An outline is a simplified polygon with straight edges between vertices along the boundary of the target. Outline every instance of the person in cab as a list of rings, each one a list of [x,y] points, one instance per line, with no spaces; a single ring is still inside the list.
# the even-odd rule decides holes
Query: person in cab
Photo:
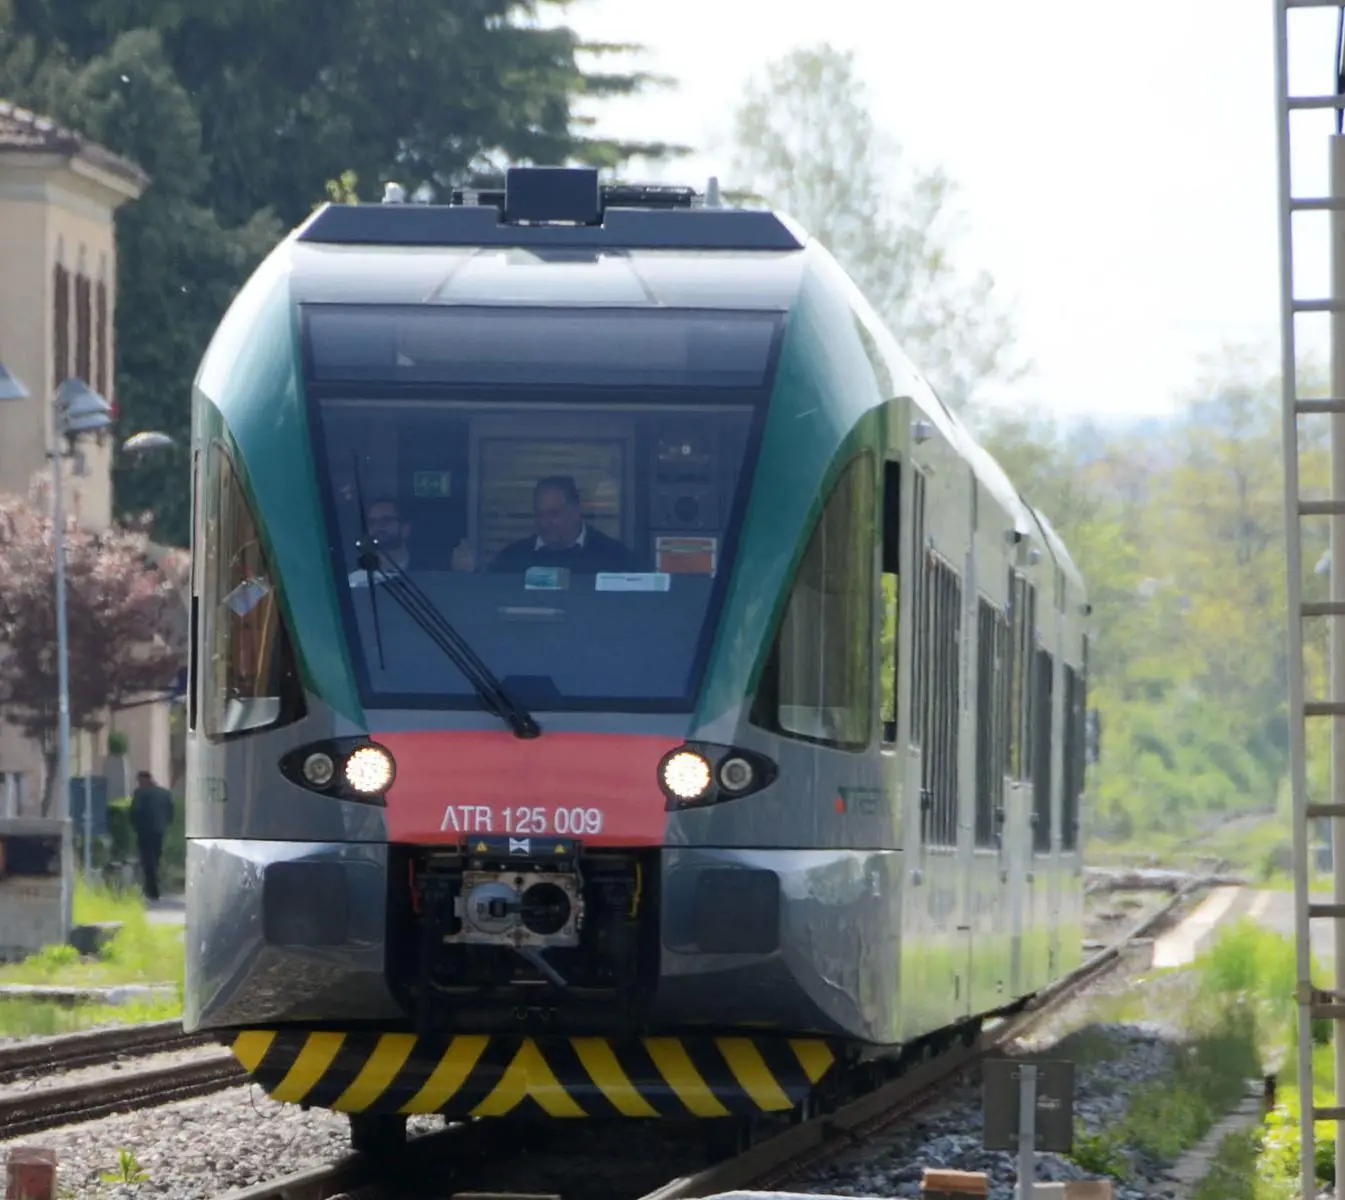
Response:
[[[378,498],[367,509],[368,532],[377,542],[379,553],[379,564],[372,572],[374,584],[385,582],[389,564],[404,571],[410,569],[410,555],[407,544],[411,526],[401,521],[395,500],[388,498]],[[368,587],[370,571],[359,565],[349,574],[348,583],[350,587]]]
[[[634,554],[621,542],[602,533],[583,520],[579,490],[570,476],[551,476],[539,480],[534,489],[534,515],[536,534],[505,545],[487,569],[496,573],[522,573],[533,567],[566,568],[573,574],[594,574],[602,572],[632,572],[639,569]],[[455,570],[472,571],[478,569],[474,547],[465,539],[455,548],[452,562]]]

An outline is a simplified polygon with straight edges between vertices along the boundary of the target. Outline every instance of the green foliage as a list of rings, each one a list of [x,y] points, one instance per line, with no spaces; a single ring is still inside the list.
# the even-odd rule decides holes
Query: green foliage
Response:
[[[577,101],[626,96],[663,80],[638,71],[584,70],[579,59],[602,61],[640,48],[584,44],[569,28],[545,22],[563,6],[542,0],[326,0],[318,17],[303,5],[277,5],[269,0],[227,0],[207,6],[178,0],[21,0],[0,13],[0,95],[52,116],[135,161],[153,180],[143,196],[118,212],[117,394],[126,432],[157,428],[175,437],[177,446],[142,465],[118,465],[116,482],[119,512],[154,512],[157,541],[185,544],[189,513],[188,458],[191,382],[212,330],[242,281],[287,228],[301,221],[327,192],[327,182],[360,179],[372,193],[393,177],[413,192],[423,183],[441,190],[466,181],[496,177],[507,161],[587,162],[612,171],[638,153],[655,158],[682,148],[595,138],[586,131],[593,119],[576,111]]]
[[[142,1168],[136,1155],[129,1148],[121,1147],[118,1152],[118,1161],[114,1170],[99,1174],[102,1181],[115,1184],[130,1185],[148,1181],[149,1173]]]
[[[1124,1152],[1125,1143],[1120,1131],[1115,1129],[1103,1129],[1091,1134],[1082,1123],[1076,1120],[1074,1143],[1070,1156],[1081,1168],[1094,1175],[1107,1176],[1117,1179],[1124,1179],[1129,1171],[1129,1164]]]
[[[1299,1158],[1301,1151],[1301,1112],[1296,1095],[1291,1095],[1267,1115],[1257,1171],[1260,1178],[1270,1184],[1295,1185],[1299,1177]],[[1317,1179],[1327,1185],[1335,1182],[1335,1128],[1333,1122],[1321,1121],[1314,1125],[1314,1166]]]
[[[1130,1172],[1128,1150],[1133,1148],[1160,1162],[1172,1163],[1201,1139],[1243,1097],[1247,1080],[1261,1077],[1266,1053],[1277,1049],[1292,1030],[1294,969],[1293,946],[1288,940],[1245,921],[1222,931],[1210,950],[1179,975],[1186,986],[1180,994],[1184,1043],[1178,1052],[1171,1078],[1143,1086],[1131,1094],[1124,1119],[1095,1133],[1078,1125],[1072,1158],[1090,1172],[1125,1180]],[[1221,1179],[1224,1166],[1246,1168],[1249,1153],[1254,1160],[1261,1136],[1256,1132],[1250,1150],[1226,1140],[1227,1157],[1216,1162],[1211,1174]],[[1075,1038],[1085,1052],[1099,1040],[1087,1029],[1071,1037],[1067,1053],[1076,1058]],[[1261,1192],[1229,1192],[1262,1200],[1280,1200],[1268,1183]]]
[[[1222,929],[1209,951],[1197,959],[1201,997],[1217,1002],[1231,1000],[1248,1005],[1255,1014],[1264,1038],[1264,1050],[1267,1055],[1285,1045],[1293,1035],[1297,1014],[1295,992],[1297,976],[1295,950],[1291,940],[1267,930],[1250,919],[1244,918]]]
[[[83,1005],[70,1007],[22,1000],[0,1000],[0,1037],[22,1037],[53,1036],[76,1031],[117,1025],[176,1019],[182,1017],[181,995],[176,998],[117,1005]]]
[[[1235,816],[1273,811],[1283,791],[1288,766],[1284,559],[1278,385],[1248,353],[1232,348],[1209,366],[1191,403],[1161,428],[1070,426],[1013,412],[977,411],[978,433],[1028,499],[1045,513],[1063,537],[1087,582],[1096,634],[1090,649],[1090,704],[1100,710],[1103,732],[1101,760],[1090,772],[1089,836],[1114,841],[1171,837],[1200,840]],[[1327,545],[1325,522],[1305,524],[1305,596],[1325,599],[1325,582],[1312,571]],[[1309,442],[1303,459],[1304,494],[1316,495],[1326,482],[1329,460],[1325,447]],[[1309,624],[1305,666],[1311,693],[1321,694],[1325,659],[1323,631]],[[1311,781],[1318,795],[1326,793],[1326,726],[1311,731]],[[1256,860],[1273,873],[1263,845]]]
[[[1232,1003],[1209,1018],[1207,1028],[1186,1047],[1172,1080],[1143,1087],[1133,1094],[1125,1123],[1128,1142],[1161,1161],[1170,1162],[1201,1139],[1243,1094],[1246,1080],[1260,1075],[1259,1040],[1255,1009],[1249,1005]]]
[[[132,983],[180,983],[183,977],[185,957],[182,926],[176,923],[158,924],[149,920],[139,894],[93,885],[77,879],[73,918],[80,924],[120,922],[121,928],[98,958],[82,959],[72,946],[51,946],[20,962],[0,968],[0,983],[44,984],[62,986],[103,986]]]
[[[1206,1174],[1198,1183],[1191,1194],[1191,1200],[1290,1200],[1292,1192],[1258,1176],[1258,1159],[1261,1149],[1261,1131],[1254,1127],[1232,1133],[1222,1140]]]
[[[1141,1087],[1131,1093],[1125,1117],[1113,1126],[1092,1132],[1078,1124],[1071,1156],[1085,1170],[1123,1180],[1130,1175],[1129,1149],[1138,1150],[1158,1161],[1170,1163],[1199,1141],[1242,1095],[1246,1079],[1260,1075],[1259,1040],[1256,1009],[1241,998],[1211,989],[1207,996],[1208,1003],[1192,1007],[1188,1014],[1187,1042],[1180,1050],[1171,1078]]]
[[[126,755],[130,749],[129,737],[123,731],[111,730],[107,738],[107,754],[114,757]]]

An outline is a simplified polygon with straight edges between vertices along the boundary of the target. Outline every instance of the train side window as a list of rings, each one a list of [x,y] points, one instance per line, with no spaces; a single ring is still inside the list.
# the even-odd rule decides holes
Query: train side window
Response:
[[[1084,757],[1085,740],[1083,678],[1072,666],[1066,665],[1064,671],[1065,721],[1063,754],[1064,764],[1064,781],[1062,805],[1062,850],[1069,852],[1077,850],[1081,801],[1085,778]]]
[[[201,608],[204,679],[202,691],[203,724],[206,737],[220,739],[286,722],[299,716],[302,696],[270,566],[246,494],[229,457],[217,443],[210,448],[210,464],[205,485],[205,575]]]
[[[1034,824],[1033,847],[1035,851],[1045,852],[1051,849],[1053,713],[1054,679],[1054,658],[1047,650],[1037,650],[1034,657],[1033,701],[1034,739],[1032,771]]]
[[[960,660],[962,583],[953,567],[931,551],[926,555],[922,623],[923,636],[928,640],[922,655],[928,671],[921,713],[922,779],[922,839],[931,846],[954,846],[957,842],[958,799],[957,777],[960,735]]]
[[[922,746],[924,734],[923,718],[927,689],[927,626],[928,612],[925,600],[927,585],[925,521],[925,478],[918,468],[912,471],[912,496],[910,573],[910,606],[915,625],[912,638],[910,743],[914,747]]]
[[[1010,611],[1011,626],[1009,652],[1009,770],[1014,779],[1024,783],[1033,777],[1035,710],[1036,696],[1032,681],[1036,602],[1036,588],[1025,578],[1011,571],[1009,579]]]
[[[1007,762],[1007,655],[1009,636],[1007,616],[1001,610],[982,598],[978,606],[975,845],[980,848],[996,846],[999,823],[996,814],[1002,811],[1004,803],[1004,784]]]
[[[881,718],[884,744],[891,745],[897,741],[897,718],[900,590],[899,585],[901,493],[901,468],[899,463],[887,462],[884,469],[881,562],[882,626],[880,637]]]
[[[873,458],[866,452],[853,459],[840,476],[812,534],[789,595],[758,698],[756,717],[783,735],[850,750],[866,749],[871,739],[873,684],[873,611],[876,520]]]

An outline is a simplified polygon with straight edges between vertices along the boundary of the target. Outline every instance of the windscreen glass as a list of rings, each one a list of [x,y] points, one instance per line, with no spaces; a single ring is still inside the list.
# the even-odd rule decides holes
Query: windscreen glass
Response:
[[[362,310],[333,307],[307,311],[311,411],[337,581],[367,704],[479,708],[474,687],[417,620],[387,593],[403,573],[521,705],[534,709],[684,710],[693,703],[734,549],[781,319],[778,314],[524,309]],[[361,558],[361,535],[366,529],[378,543]]]

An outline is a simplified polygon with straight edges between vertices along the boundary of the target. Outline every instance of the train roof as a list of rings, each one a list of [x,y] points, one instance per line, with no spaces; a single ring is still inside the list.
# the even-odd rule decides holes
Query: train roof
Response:
[[[511,168],[504,191],[456,191],[449,205],[404,204],[394,184],[382,204],[325,205],[292,235],[290,249],[292,294],[297,302],[493,304],[582,303],[588,304],[787,311],[798,292],[807,236],[786,217],[768,211],[725,208],[689,188],[648,185],[599,187],[596,171],[577,169]]]

